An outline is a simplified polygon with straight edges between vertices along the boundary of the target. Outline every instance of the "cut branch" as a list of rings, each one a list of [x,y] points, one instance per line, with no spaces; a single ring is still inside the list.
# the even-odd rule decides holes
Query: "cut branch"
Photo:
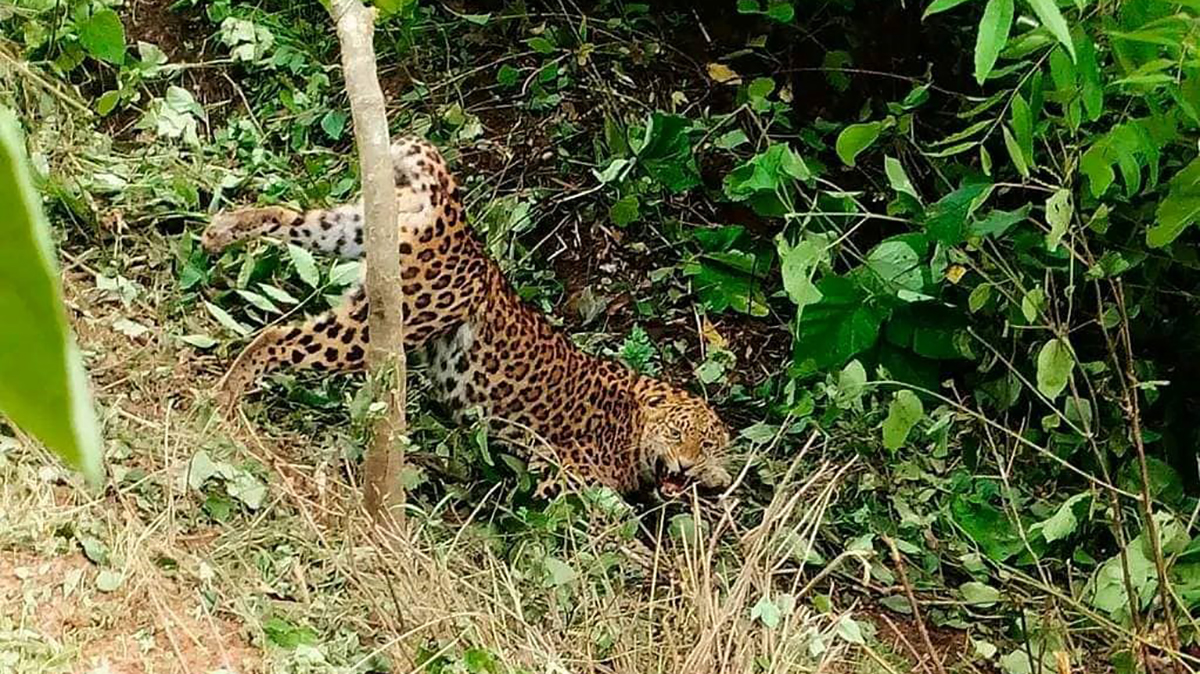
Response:
[[[401,521],[404,496],[401,477],[406,439],[406,357],[403,345],[404,317],[394,178],[384,97],[378,79],[373,41],[375,10],[364,6],[360,0],[332,0],[330,11],[336,23],[341,48],[343,71],[352,114],[362,180],[365,225],[366,277],[370,334],[367,362],[376,401],[386,405],[374,426],[364,465],[364,506],[377,524]]]

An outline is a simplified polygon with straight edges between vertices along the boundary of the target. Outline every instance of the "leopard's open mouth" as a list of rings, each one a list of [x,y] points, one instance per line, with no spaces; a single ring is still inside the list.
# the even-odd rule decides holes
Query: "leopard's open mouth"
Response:
[[[674,498],[684,493],[690,485],[691,479],[683,472],[672,471],[666,466],[665,462],[659,461],[657,464],[656,476],[659,490],[662,495],[669,498]]]

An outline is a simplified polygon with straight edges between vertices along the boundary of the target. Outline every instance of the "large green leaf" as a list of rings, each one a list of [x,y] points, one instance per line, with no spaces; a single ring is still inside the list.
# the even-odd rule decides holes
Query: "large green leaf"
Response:
[[[1200,217],[1200,157],[1193,160],[1171,179],[1169,193],[1159,204],[1157,211],[1157,222],[1147,230],[1146,239],[1150,247],[1162,247],[1174,241],[1183,231]]]
[[[968,218],[989,194],[992,186],[985,183],[971,183],[961,187],[930,206],[925,213],[924,222],[927,231],[936,241],[949,246],[958,245],[965,241],[968,228]]]
[[[988,0],[979,25],[974,55],[975,77],[978,83],[982,85],[992,70],[999,55],[1007,42],[1014,15],[1013,0]]]
[[[0,333],[0,410],[16,425],[40,440],[69,464],[82,470],[93,484],[101,478],[101,448],[84,369],[70,332],[60,295],[55,258],[48,227],[29,174],[17,120],[10,110],[0,108],[0,217],[0,305],[0,318],[5,324]]]
[[[120,19],[116,12],[110,9],[103,9],[92,14],[89,18],[78,24],[76,28],[80,44],[95,58],[119,65],[124,62],[126,42],[124,29]]]
[[[786,144],[778,143],[772,145],[765,150],[739,166],[724,178],[724,191],[727,197],[735,201],[741,201],[749,198],[760,192],[772,192],[783,187],[790,186],[794,180],[805,180],[811,178],[811,173],[801,158],[792,151]]]
[[[873,346],[877,340],[885,312],[867,301],[868,296],[855,282],[844,277],[828,276],[816,284],[822,300],[804,308],[796,328],[794,343],[794,362],[801,374],[833,366],[841,367],[853,356]]]
[[[700,179],[692,152],[692,144],[689,135],[693,124],[687,117],[656,112],[649,119],[641,145],[637,152],[639,163],[649,175],[673,192],[681,192],[700,184]]]
[[[959,496],[951,503],[951,515],[953,519],[981,549],[986,556],[996,562],[1002,562],[1022,551],[1024,545],[1016,528],[1005,513],[985,503]]]

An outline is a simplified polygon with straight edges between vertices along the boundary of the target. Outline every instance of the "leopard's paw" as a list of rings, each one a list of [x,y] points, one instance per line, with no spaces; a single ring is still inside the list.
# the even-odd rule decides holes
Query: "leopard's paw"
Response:
[[[248,208],[222,212],[215,215],[209,225],[202,234],[200,240],[204,249],[211,253],[217,253],[236,242],[270,232],[296,220],[298,214],[283,207],[265,207],[263,208]]]

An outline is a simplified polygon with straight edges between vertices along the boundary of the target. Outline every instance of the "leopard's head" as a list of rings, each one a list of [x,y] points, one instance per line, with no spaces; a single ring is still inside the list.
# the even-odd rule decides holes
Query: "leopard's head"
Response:
[[[644,420],[640,445],[643,483],[654,484],[663,496],[675,497],[694,484],[708,491],[724,490],[731,482],[731,478],[724,466],[724,455],[730,441],[728,429],[712,408],[703,400],[679,391],[667,393],[656,392],[644,397]]]

